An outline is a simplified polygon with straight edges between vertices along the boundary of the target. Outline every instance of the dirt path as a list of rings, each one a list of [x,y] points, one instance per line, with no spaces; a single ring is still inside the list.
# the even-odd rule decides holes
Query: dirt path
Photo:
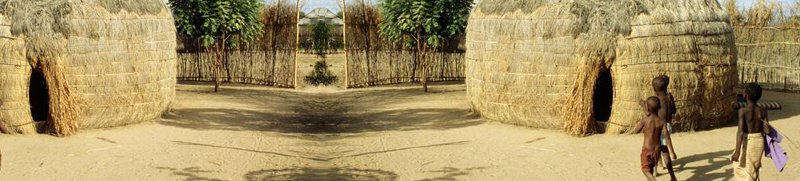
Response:
[[[345,89],[344,79],[345,71],[345,53],[343,53],[326,55],[325,61],[330,65],[329,70],[333,72],[338,78],[338,81],[333,85],[325,87],[317,87],[310,85],[303,80],[304,77],[310,74],[313,69],[313,64],[322,59],[313,54],[298,54],[298,76],[299,74],[297,89],[302,90],[306,92],[331,92]]]
[[[0,180],[355,180],[642,180],[638,159],[641,137],[637,135],[599,135],[582,138],[569,137],[556,131],[530,129],[483,121],[471,114],[465,101],[463,85],[432,86],[433,93],[423,94],[417,86],[361,89],[346,92],[333,89],[320,93],[266,88],[226,87],[218,94],[208,92],[208,85],[179,85],[177,101],[172,112],[157,121],[104,130],[89,130],[68,138],[59,138],[43,135],[12,136],[0,135],[0,148],[4,158]],[[734,128],[728,127],[704,132],[678,134],[674,136],[678,157],[676,169],[681,180],[730,180],[733,174],[729,159],[733,145]],[[764,99],[783,102],[785,110],[769,112],[773,122],[788,138],[800,144],[800,97],[796,94],[768,93]],[[800,149],[784,144],[790,154],[790,165],[779,175],[769,160],[765,158],[762,172],[764,180],[797,180],[800,176]]]

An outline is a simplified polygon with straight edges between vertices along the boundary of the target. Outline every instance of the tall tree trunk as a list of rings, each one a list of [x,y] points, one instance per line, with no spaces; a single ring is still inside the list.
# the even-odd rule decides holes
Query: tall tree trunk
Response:
[[[424,46],[423,44],[423,50],[421,54],[422,58],[421,57],[422,73],[422,83],[424,92],[428,93],[428,56],[427,58],[428,52],[428,47],[426,43]]]
[[[219,53],[217,52],[219,45],[216,43],[215,42],[213,53],[213,59],[211,65],[213,74],[214,88],[214,92],[218,92],[219,86],[219,76],[220,72],[218,68]],[[208,52],[213,52],[210,50],[208,50]],[[206,48],[209,49],[211,48]]]
[[[229,53],[228,55],[227,47],[226,47],[223,45],[222,55],[224,63],[224,67],[226,71],[226,82],[231,82],[232,78],[230,68]]]
[[[222,64],[223,54],[225,49],[226,39],[225,33],[222,34],[221,42],[216,40],[215,45],[215,50],[216,48],[215,57],[215,71],[216,71],[214,80],[215,84],[215,86],[214,91],[218,93],[221,82],[221,78]]]
[[[278,50],[277,49],[278,32],[279,32],[283,25],[283,22],[279,22],[278,14],[280,14],[277,12],[272,16],[276,18],[272,22],[276,24],[272,26],[271,48],[272,54],[272,67],[270,80],[272,85],[273,84],[277,82],[277,76],[275,72],[276,70],[276,63]],[[279,8],[278,11],[282,11],[282,8]]]
[[[361,29],[365,36],[365,50],[367,69],[367,81],[368,85],[372,85],[373,84],[372,80],[374,79],[371,72],[370,60],[371,60],[370,56],[371,48],[370,35],[369,26],[367,22],[367,18],[366,5],[364,1],[362,0],[361,4],[362,8],[361,7],[362,14],[361,21],[362,19],[361,25]]]
[[[196,54],[195,59],[196,57],[197,69],[197,77],[196,81],[203,81],[202,66],[202,57],[207,51],[208,53],[208,48],[206,48],[205,52],[202,52],[203,51],[196,48],[197,49],[196,51],[202,51]],[[198,42],[197,44],[195,41],[196,46],[194,47],[201,47]]]

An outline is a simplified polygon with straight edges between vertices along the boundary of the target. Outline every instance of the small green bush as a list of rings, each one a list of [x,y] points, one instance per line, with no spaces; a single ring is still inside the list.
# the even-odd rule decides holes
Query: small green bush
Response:
[[[322,85],[327,86],[335,83],[338,79],[338,77],[334,75],[333,74],[328,68],[329,67],[330,67],[325,60],[319,60],[313,65],[314,69],[311,73],[311,74],[306,76],[304,79],[306,82],[312,85],[317,86]]]

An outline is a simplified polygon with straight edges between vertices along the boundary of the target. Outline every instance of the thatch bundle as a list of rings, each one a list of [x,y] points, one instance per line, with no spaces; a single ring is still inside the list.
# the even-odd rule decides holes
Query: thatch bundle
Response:
[[[671,76],[669,91],[675,95],[678,112],[673,122],[674,130],[683,131],[704,128],[726,120],[735,106],[734,87],[737,83],[736,56],[733,32],[726,13],[715,0],[684,0],[672,1],[650,0],[618,0],[610,1],[588,0],[482,0],[470,17],[467,29],[467,93],[474,110],[487,119],[538,128],[561,128],[573,135],[585,135],[604,130],[613,133],[629,132],[645,114],[638,101],[654,94],[649,82],[658,75]],[[598,108],[595,98],[613,96],[609,105],[598,105],[610,107],[610,116],[605,124],[597,124]],[[607,93],[597,92],[601,86],[609,86],[613,90]],[[610,74],[610,81],[600,81],[601,75]]]
[[[159,0],[128,1],[124,0],[0,0],[0,61],[0,72],[4,77],[0,82],[0,101],[6,102],[0,108],[0,119],[15,133],[32,133],[38,129],[59,136],[66,136],[77,132],[79,128],[94,128],[115,126],[155,119],[166,110],[174,97],[175,73],[175,30],[171,15],[163,2]],[[43,105],[31,105],[36,99],[46,99],[44,115],[35,115],[43,112],[33,110]],[[45,86],[41,91],[31,87],[43,81]],[[36,79],[34,74],[41,74],[42,80]],[[34,117],[44,117],[44,120],[34,120]]]

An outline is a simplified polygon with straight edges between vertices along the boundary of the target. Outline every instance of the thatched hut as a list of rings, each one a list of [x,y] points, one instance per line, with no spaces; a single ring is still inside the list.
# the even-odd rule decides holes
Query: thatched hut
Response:
[[[573,135],[583,135],[599,132],[620,133],[629,132],[645,114],[638,101],[653,95],[651,80],[658,75],[671,76],[670,90],[675,96],[678,112],[673,123],[675,130],[686,131],[710,127],[726,120],[733,111],[735,104],[734,88],[737,84],[736,50],[733,32],[728,16],[716,0],[615,0],[609,1],[585,0],[482,0],[471,15],[467,29],[467,96],[474,109],[486,119],[538,128],[560,128]]]
[[[175,83],[176,37],[173,19],[165,3],[159,0],[0,0],[0,74],[4,77],[0,81],[0,120],[7,125],[12,133],[26,133],[45,132],[61,136],[73,134],[80,128],[96,128],[116,126],[156,119],[166,110],[173,100]]]

